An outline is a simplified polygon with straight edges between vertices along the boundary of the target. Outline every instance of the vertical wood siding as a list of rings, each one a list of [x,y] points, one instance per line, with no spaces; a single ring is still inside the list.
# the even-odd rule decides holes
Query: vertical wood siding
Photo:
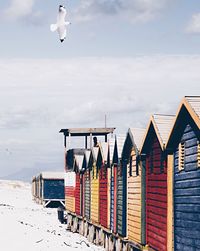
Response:
[[[81,215],[81,194],[80,179],[80,173],[76,173],[76,180],[75,195],[75,211],[77,215]]]
[[[45,179],[43,185],[43,199],[63,199],[63,201],[65,197],[64,190],[64,179],[62,180],[55,180],[51,179],[49,180]]]
[[[114,233],[118,232],[117,231],[117,166],[114,166],[114,213],[113,217],[114,227]]]
[[[99,223],[99,175],[96,164],[94,162],[92,169],[90,173],[91,181],[91,221],[95,223]]]
[[[117,232],[120,236],[125,237],[126,235],[126,219],[127,201],[126,197],[127,195],[127,166],[126,162],[123,162],[118,166],[117,171]]]
[[[197,164],[197,138],[195,132],[189,124],[188,124],[185,129],[180,142],[185,142],[185,146],[184,169],[181,171],[179,171],[178,166],[179,161],[178,158],[179,155],[178,150],[178,146],[174,154],[174,240],[175,250],[180,250],[195,251],[200,250],[200,169]]]
[[[65,201],[66,209],[74,213],[75,211],[75,187],[65,186]]]
[[[147,155],[146,168],[146,224],[146,238],[147,244],[154,249],[157,250],[167,251],[167,171],[166,158],[162,162],[162,151],[160,145],[156,136],[154,136],[153,142],[150,147],[150,151]]]
[[[85,174],[85,199],[84,197],[85,201],[84,203],[85,209],[84,208],[85,213],[85,217],[89,220],[90,220],[90,208],[91,192],[91,188],[90,184],[91,186],[90,179],[90,170],[88,169],[86,169],[84,176]]]
[[[128,163],[127,174],[128,178],[127,182],[128,202],[127,215],[127,219],[128,239],[129,239],[136,242],[141,243],[141,170],[136,160],[136,154],[134,150],[132,150],[131,155],[132,163]],[[130,167],[132,170],[131,174],[130,172]],[[138,169],[138,174],[137,171],[137,167]]]
[[[107,195],[108,191],[108,177],[107,168],[106,164],[103,164],[100,169],[99,176],[99,209],[100,223],[103,227],[107,228],[108,226],[108,199]]]
[[[111,170],[111,183],[110,188],[111,186],[110,193],[110,228],[113,232],[114,230],[114,165],[112,165]]]

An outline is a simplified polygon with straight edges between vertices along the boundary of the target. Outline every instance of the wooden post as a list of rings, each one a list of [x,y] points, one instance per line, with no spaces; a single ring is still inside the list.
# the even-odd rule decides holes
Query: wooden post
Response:
[[[167,249],[168,251],[172,251],[173,249],[173,160],[173,155],[168,155],[167,180]]]

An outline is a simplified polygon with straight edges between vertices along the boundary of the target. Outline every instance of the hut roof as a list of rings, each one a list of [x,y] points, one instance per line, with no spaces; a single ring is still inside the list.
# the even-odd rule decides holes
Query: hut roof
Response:
[[[143,140],[141,148],[141,152],[143,152],[146,146],[146,144],[148,140],[150,137],[150,135],[149,135],[153,128],[157,136],[162,150],[164,150],[168,137],[174,121],[175,117],[174,115],[159,114],[155,114],[151,116],[150,121],[145,134]]]
[[[103,162],[104,162],[108,161],[109,151],[108,143],[107,142],[103,142],[101,143],[100,144],[100,152],[101,150],[102,158]]]
[[[64,172],[41,172],[41,178],[46,179],[64,179]]]
[[[129,128],[128,133],[130,136],[132,140],[133,145],[135,146],[138,151],[140,151],[141,147],[145,132],[145,129],[141,128]]]
[[[182,123],[181,121],[185,120],[186,111],[188,113],[196,125],[199,131],[200,127],[200,96],[185,96],[182,100],[180,104],[177,112],[176,115],[173,126],[171,129],[170,133],[167,140],[167,145],[166,143],[167,148],[171,148],[173,141],[172,136],[174,135],[176,139]]]
[[[99,147],[93,147],[92,149],[92,153],[94,161],[96,161],[97,162],[99,150]]]
[[[85,152],[84,157],[85,155],[84,162],[84,167],[85,169],[88,168],[91,163],[91,153],[92,153],[90,149],[85,149]]]
[[[76,166],[77,166],[79,171],[80,171],[84,168],[83,167],[84,153],[83,155],[79,155],[75,154],[74,156],[76,164]]]
[[[117,151],[118,159],[121,159],[122,157],[122,153],[124,145],[125,139],[126,139],[126,135],[122,134],[120,136],[119,134],[116,138],[116,139],[115,143],[116,141]]]
[[[109,145],[110,159],[111,164],[113,160],[114,149],[115,145],[115,138],[113,137],[114,138],[110,138],[109,141]]]

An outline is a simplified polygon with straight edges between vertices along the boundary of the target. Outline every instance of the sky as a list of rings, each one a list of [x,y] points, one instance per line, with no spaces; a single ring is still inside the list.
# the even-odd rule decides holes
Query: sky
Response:
[[[179,104],[184,95],[200,95],[200,1],[192,0],[77,0],[69,1],[43,0],[1,0],[0,5],[0,149],[0,177],[25,168],[32,168],[52,166],[63,171],[63,137],[59,132],[60,128],[83,127],[104,127],[104,119],[106,114],[108,126],[117,128],[116,133],[125,134],[129,127],[146,127],[151,114],[156,113],[175,114]],[[61,44],[58,38],[58,34],[50,31],[50,24],[56,22],[59,4],[65,5],[67,10],[67,20],[72,23],[68,27],[66,40]]]

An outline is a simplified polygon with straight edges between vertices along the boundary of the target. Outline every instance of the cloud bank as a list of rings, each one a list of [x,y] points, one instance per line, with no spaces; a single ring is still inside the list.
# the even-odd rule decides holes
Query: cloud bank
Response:
[[[167,5],[172,0],[112,0],[108,1],[104,0],[81,0],[79,7],[75,11],[77,21],[89,21],[98,18],[117,16],[127,19],[132,22],[146,22],[155,18]]]
[[[107,114],[107,126],[116,126],[119,133],[126,133],[129,127],[145,127],[152,113],[164,113],[175,114],[180,101],[184,95],[200,95],[200,77],[199,73],[200,63],[200,56],[161,56],[126,58],[69,58],[65,60],[42,60],[32,59],[0,60],[0,77],[1,81],[0,104],[0,155],[1,161],[0,172],[5,175],[22,168],[30,167],[38,163],[45,163],[46,167],[52,163],[63,162],[63,137],[58,133],[61,128],[80,127],[104,127],[104,118]],[[10,155],[5,149],[9,149]]]

